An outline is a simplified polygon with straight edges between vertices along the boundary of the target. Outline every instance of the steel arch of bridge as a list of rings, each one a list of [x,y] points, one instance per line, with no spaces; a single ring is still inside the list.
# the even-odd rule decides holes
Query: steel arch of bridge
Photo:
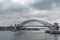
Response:
[[[47,22],[41,20],[33,19],[29,19],[31,20],[27,20],[21,23],[20,26],[16,27],[18,29],[22,28],[24,25],[30,22],[37,22],[42,24],[49,28],[51,30],[53,30],[53,25]]]

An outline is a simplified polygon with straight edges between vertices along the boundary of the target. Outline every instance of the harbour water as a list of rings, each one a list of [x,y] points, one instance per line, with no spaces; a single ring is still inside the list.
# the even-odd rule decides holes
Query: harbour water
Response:
[[[37,30],[33,31],[35,30],[31,31],[33,30],[26,30],[24,31],[19,31],[15,32],[5,31],[0,31],[0,40],[60,40],[60,35],[54,34],[49,34],[44,32],[44,30],[35,31]]]

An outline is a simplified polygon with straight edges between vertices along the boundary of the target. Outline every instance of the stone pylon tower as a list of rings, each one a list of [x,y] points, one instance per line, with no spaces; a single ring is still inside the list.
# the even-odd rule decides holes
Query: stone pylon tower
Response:
[[[59,30],[59,28],[58,25],[59,27],[58,23],[54,23],[54,30]]]

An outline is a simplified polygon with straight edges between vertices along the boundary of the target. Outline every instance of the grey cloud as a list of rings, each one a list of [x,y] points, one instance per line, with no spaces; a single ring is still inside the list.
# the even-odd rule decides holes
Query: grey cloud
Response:
[[[13,3],[10,1],[6,0],[5,2],[1,2],[0,5],[0,12],[4,14],[2,11],[4,11],[6,13],[11,12],[9,13],[18,12],[24,12],[28,10],[28,8],[24,5]]]
[[[52,8],[52,3],[54,2],[55,3],[58,5],[60,4],[58,2],[60,2],[59,0],[57,1],[56,0],[44,0],[41,2],[40,1],[36,0],[36,2],[32,4],[29,4],[29,6],[28,7],[24,5],[20,5],[20,4],[13,4],[14,3],[8,2],[7,3],[6,2],[2,4],[2,3],[0,3],[0,19],[4,20],[5,19],[5,23],[4,22],[2,24],[5,24],[7,22],[7,25],[8,23],[12,23],[13,22],[16,23],[16,20],[18,23],[19,21],[23,21],[27,19],[29,19],[34,17],[34,18],[42,18],[42,19],[45,18],[45,19],[53,20],[57,18],[53,18],[53,15],[55,15],[57,13],[49,12],[46,15],[41,15],[42,13],[36,15],[33,14],[35,12],[32,9],[38,10],[39,11],[39,10],[48,10],[48,11],[51,11]],[[60,15],[60,14],[57,15],[56,16]],[[32,13],[32,11],[34,12]],[[8,19],[9,21],[7,21]],[[7,6],[4,6],[7,5]],[[30,9],[30,8],[32,8]],[[12,20],[10,21],[10,20]],[[31,14],[32,13],[32,14]],[[52,16],[51,15],[52,15]],[[14,21],[15,20],[15,21]]]
[[[7,10],[7,11],[14,12],[24,12],[30,10],[28,8],[22,5],[11,5]]]
[[[51,10],[52,8],[51,4],[53,3],[50,1],[46,1],[48,0],[44,1],[41,1],[43,2],[38,1],[31,5],[33,8],[40,10]]]
[[[4,18],[8,17],[8,15],[11,16],[9,15],[16,14],[14,13],[20,14],[21,17],[23,13],[24,14],[30,10],[26,7],[27,6],[16,4],[14,4],[10,2],[6,3],[5,1],[4,4],[0,5],[0,9],[1,7],[0,12],[0,19],[1,17]],[[8,5],[9,6],[4,6],[4,5]],[[11,4],[10,5],[10,3],[11,3]]]
[[[20,5],[11,3],[11,5],[9,2],[9,6],[5,9],[0,12],[0,14],[4,15],[9,14],[7,15],[12,14],[13,14],[17,13],[22,16],[26,18],[37,17],[42,17],[40,18],[44,17],[47,17],[51,14],[45,15],[34,15],[30,14],[31,12],[28,6],[27,8],[25,5]],[[52,7],[51,8],[52,0],[49,1],[49,0],[44,1],[44,0],[41,2],[37,0],[37,2],[33,3],[30,7],[32,6],[33,7],[40,10],[50,10]],[[53,13],[52,12],[52,14],[53,14]]]
[[[38,1],[30,5],[32,8],[39,10],[51,10],[52,8],[52,4],[55,3],[58,7],[60,4],[60,0],[42,0],[44,1],[35,0]]]
[[[60,1],[60,0],[53,0],[55,3],[59,3]],[[52,0],[51,0],[51,1],[52,1]]]

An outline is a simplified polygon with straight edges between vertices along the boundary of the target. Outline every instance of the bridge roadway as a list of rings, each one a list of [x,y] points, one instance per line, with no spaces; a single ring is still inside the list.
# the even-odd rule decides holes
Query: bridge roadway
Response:
[[[45,27],[47,26],[43,26],[42,24],[42,26],[34,25],[36,26],[31,25],[33,26],[29,25],[27,26],[23,26],[26,27]]]
[[[33,26],[29,25],[27,26],[22,26],[25,27],[48,27],[46,26],[42,26],[44,25],[38,26]],[[60,29],[60,26],[59,27]]]

